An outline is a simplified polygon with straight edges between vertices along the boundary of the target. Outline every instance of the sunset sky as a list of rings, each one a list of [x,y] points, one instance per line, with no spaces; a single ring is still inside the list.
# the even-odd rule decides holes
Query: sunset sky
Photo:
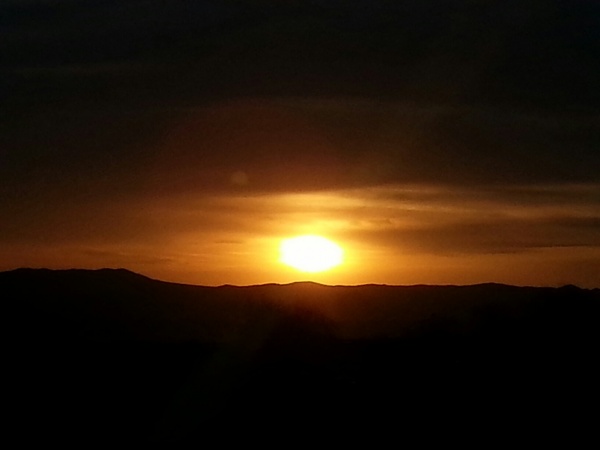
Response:
[[[281,283],[308,279],[329,284],[470,284],[490,281],[524,285],[600,287],[600,2],[545,0],[500,1],[450,0],[445,1],[321,0],[305,1],[5,0],[0,5],[0,271],[19,267],[80,268],[122,267],[164,280],[207,285]],[[303,274],[278,262],[280,240],[301,234],[322,234],[344,247],[345,263],[322,274]]]

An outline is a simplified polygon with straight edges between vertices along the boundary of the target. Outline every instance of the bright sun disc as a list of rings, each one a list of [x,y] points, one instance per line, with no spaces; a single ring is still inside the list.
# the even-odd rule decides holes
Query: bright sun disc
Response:
[[[309,272],[313,273],[320,272],[330,269],[340,264],[343,259],[343,251],[341,247],[332,241],[320,236],[312,235],[304,235],[283,240],[280,247],[281,256],[280,261],[285,264],[304,272]]]

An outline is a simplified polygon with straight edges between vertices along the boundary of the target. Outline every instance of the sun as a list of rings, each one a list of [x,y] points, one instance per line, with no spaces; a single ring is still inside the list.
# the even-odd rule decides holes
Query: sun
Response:
[[[343,259],[343,251],[341,247],[329,239],[316,235],[304,235],[285,239],[281,242],[280,249],[280,261],[285,264],[303,272],[316,273],[328,270],[342,263]]]

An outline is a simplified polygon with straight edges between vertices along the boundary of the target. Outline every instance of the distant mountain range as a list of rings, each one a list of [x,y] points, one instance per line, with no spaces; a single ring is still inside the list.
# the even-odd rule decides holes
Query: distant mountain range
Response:
[[[482,327],[523,324],[552,327],[554,321],[566,322],[580,330],[598,311],[600,289],[588,290],[569,285],[561,288],[519,287],[491,283],[467,286],[389,286],[383,285],[327,286],[309,282],[301,282],[284,285],[271,284],[242,287],[233,286],[209,287],[178,284],[158,281],[124,269],[79,270],[19,269],[0,273],[0,290],[3,294],[4,311],[11,317],[10,323],[26,335],[44,334],[47,338],[106,340],[138,339],[181,341],[190,340],[227,341],[262,328],[274,326],[292,316],[302,317],[338,337],[345,338],[370,338],[393,337],[425,329],[438,328],[454,333],[468,333]]]
[[[82,270],[19,269],[0,273],[0,292],[7,346],[4,356],[12,394],[12,429],[29,439],[105,442],[201,444],[208,436],[232,443],[243,436],[246,443],[275,440],[272,430],[313,439],[323,434],[352,441],[359,433],[371,436],[371,446],[380,446],[386,439],[432,435],[446,441],[466,427],[505,437],[562,430],[568,435],[584,436],[595,427],[594,415],[586,411],[599,400],[597,357],[600,340],[600,291],[567,286],[561,288],[519,287],[491,283],[469,286],[327,286],[306,282],[278,285],[204,287],[162,282],[122,269]]]

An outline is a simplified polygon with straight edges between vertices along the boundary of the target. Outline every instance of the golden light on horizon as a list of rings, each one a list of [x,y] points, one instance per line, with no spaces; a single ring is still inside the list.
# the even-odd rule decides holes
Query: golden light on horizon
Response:
[[[303,272],[314,273],[326,271],[340,265],[343,261],[343,249],[336,243],[324,237],[316,235],[303,235],[285,239],[281,242],[280,249],[280,261],[287,265]]]

